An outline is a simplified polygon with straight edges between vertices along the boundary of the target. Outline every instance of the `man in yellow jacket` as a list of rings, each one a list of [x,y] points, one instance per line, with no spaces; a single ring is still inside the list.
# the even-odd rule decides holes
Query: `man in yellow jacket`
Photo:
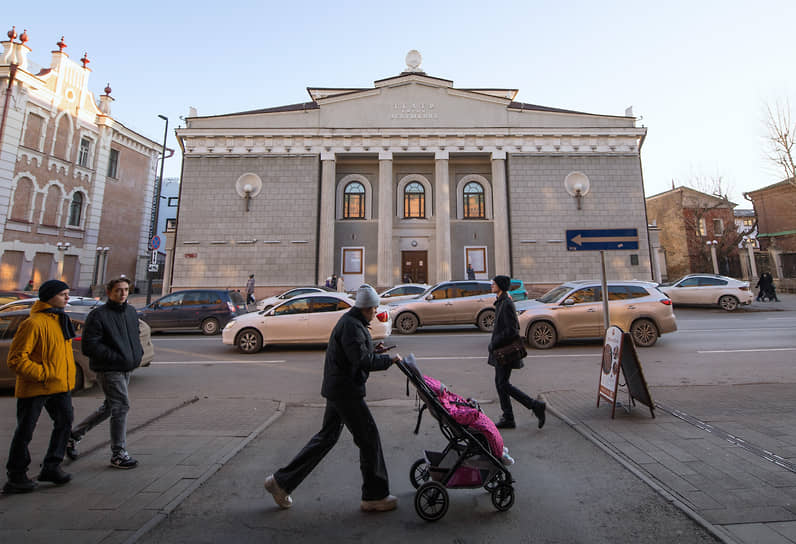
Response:
[[[63,471],[61,467],[73,419],[71,392],[75,385],[75,366],[71,340],[75,335],[72,323],[63,311],[69,299],[69,286],[60,280],[50,280],[40,285],[39,299],[32,307],[30,316],[21,324],[11,343],[7,361],[8,365],[16,375],[15,394],[17,401],[17,426],[11,443],[7,466],[8,481],[3,488],[3,494],[31,492],[38,485],[27,477],[27,470],[31,460],[28,447],[43,407],[53,421],[53,430],[38,480],[61,485],[71,481],[71,475]]]

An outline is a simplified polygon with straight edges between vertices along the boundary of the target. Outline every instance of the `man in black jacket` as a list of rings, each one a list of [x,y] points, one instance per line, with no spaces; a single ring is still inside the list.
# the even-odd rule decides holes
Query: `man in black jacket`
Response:
[[[123,277],[110,281],[106,286],[108,302],[90,311],[85,323],[82,338],[82,352],[90,358],[90,368],[96,372],[97,380],[105,395],[105,399],[101,406],[73,429],[67,447],[67,455],[73,460],[78,457],[76,445],[88,431],[109,417],[112,455],[110,465],[115,468],[126,469],[136,468],[138,462],[126,452],[126,425],[129,408],[128,387],[132,371],[139,366],[143,355],[143,348],[140,342],[139,322],[135,309],[127,303],[130,285],[129,279]]]
[[[337,442],[344,426],[348,428],[360,450],[360,467],[363,478],[361,507],[363,511],[388,511],[397,508],[397,498],[389,494],[389,483],[377,426],[365,401],[366,383],[370,371],[385,370],[394,362],[401,359],[399,355],[391,356],[380,354],[383,344],[374,347],[367,327],[375,315],[380,298],[371,286],[364,284],[358,289],[354,308],[342,316],[331,333],[326,353],[321,394],[326,398],[326,406],[321,430],[311,439],[289,464],[268,477],[264,485],[281,509],[293,506],[290,494],[311,472]]]

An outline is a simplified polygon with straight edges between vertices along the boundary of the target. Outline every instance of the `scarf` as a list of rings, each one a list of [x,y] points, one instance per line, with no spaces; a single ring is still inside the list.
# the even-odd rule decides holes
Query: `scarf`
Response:
[[[66,314],[62,308],[52,307],[41,311],[44,313],[56,314],[59,319],[59,323],[65,340],[70,340],[77,336],[70,318]]]

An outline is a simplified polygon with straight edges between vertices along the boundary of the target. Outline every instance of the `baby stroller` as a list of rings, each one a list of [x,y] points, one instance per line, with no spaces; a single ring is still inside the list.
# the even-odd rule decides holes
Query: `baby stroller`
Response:
[[[410,355],[406,359],[395,363],[407,377],[407,395],[410,381],[416,389],[419,400],[424,404],[420,409],[415,434],[419,431],[422,414],[425,409],[438,421],[440,429],[449,444],[440,452],[425,450],[425,457],[414,462],[410,470],[410,481],[416,490],[414,502],[416,513],[425,521],[437,521],[446,514],[449,504],[448,489],[482,487],[490,493],[493,506],[500,511],[508,511],[513,505],[515,499],[512,476],[490,448],[487,438],[472,428],[458,422],[445,408],[443,404],[424,378],[414,361],[414,357]]]

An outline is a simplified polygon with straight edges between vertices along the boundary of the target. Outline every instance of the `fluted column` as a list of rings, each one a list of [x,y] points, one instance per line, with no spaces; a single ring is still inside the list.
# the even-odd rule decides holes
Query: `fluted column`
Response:
[[[494,249],[495,269],[492,274],[502,274],[507,275],[511,274],[509,252],[509,241],[507,190],[505,172],[505,165],[506,153],[502,151],[492,152],[491,168],[492,172],[492,187],[494,242]]]
[[[378,268],[377,283],[379,287],[387,287],[394,284],[392,257],[392,238],[394,215],[393,194],[394,196],[392,153],[382,150],[379,154],[378,203]]]
[[[330,152],[321,153],[321,173],[320,218],[318,264],[318,282],[321,283],[334,272],[334,250],[335,200],[335,154]]]
[[[450,205],[449,153],[445,151],[437,151],[435,155],[435,193],[434,198],[435,204],[436,226],[436,277],[438,282],[452,279],[451,272]]]

